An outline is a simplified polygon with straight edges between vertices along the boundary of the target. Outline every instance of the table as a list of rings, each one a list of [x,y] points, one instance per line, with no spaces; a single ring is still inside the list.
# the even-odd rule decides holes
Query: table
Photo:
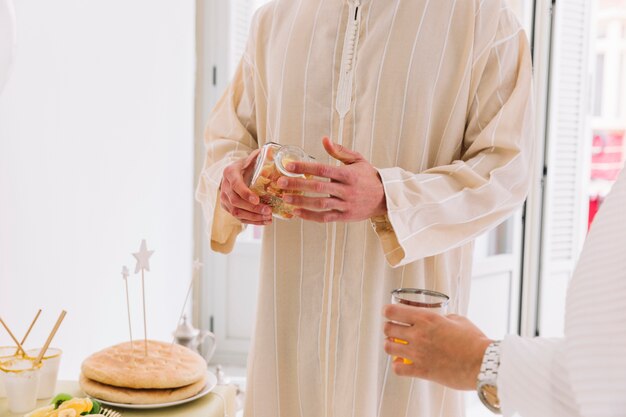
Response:
[[[158,409],[139,410],[131,409],[115,409],[121,413],[123,417],[216,417],[236,417],[236,388],[232,385],[218,385],[212,392],[205,396],[189,403],[176,406]],[[58,393],[63,392],[74,396],[81,397],[85,396],[78,386],[77,381],[58,381],[56,391]],[[0,399],[0,417],[22,417],[22,414],[13,414],[8,411],[7,399]],[[42,407],[48,404],[50,400],[43,400],[38,402],[38,407]],[[227,413],[224,412],[224,406],[226,403]],[[108,408],[114,407],[104,406]]]

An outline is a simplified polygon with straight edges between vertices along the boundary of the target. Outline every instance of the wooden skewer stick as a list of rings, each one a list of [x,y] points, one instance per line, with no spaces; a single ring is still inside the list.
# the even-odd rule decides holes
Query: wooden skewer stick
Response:
[[[141,243],[140,251],[132,254],[137,260],[137,264],[135,269],[135,273],[138,273],[141,269],[142,289],[143,304],[144,332],[144,350],[145,356],[148,356],[147,331],[146,309],[145,294],[145,270],[150,271],[149,266],[149,259],[155,251],[148,250],[147,247],[146,241],[144,238]]]
[[[23,337],[21,341],[21,344],[23,347],[34,325],[38,319],[42,311],[43,310],[39,309],[35,317],[31,323],[27,331]],[[17,349],[15,355],[17,355],[19,351],[19,349]]]
[[[9,334],[12,339],[18,348],[18,353],[20,350],[24,356],[26,354],[21,344],[14,335],[3,320],[0,317],[0,324],[2,324],[2,325]]]
[[[142,267],[141,271],[142,279],[142,289],[143,303],[144,335],[144,346],[145,356],[148,356],[147,334],[147,330],[146,311],[145,290],[144,283],[144,270]]]
[[[37,366],[42,360],[51,342],[54,337],[67,313],[64,309],[60,315],[56,323],[48,337],[44,345],[34,363],[34,366]]]
[[[126,295],[127,307],[128,319],[129,331],[131,347],[131,352],[134,352],[134,345],[132,333],[132,328],[130,310],[129,294],[128,287],[128,276],[129,272],[127,267],[123,265],[122,271],[122,275],[125,282]]]
[[[127,309],[128,314],[129,332],[130,339],[131,345],[131,351],[134,351],[134,344],[132,334],[132,329],[130,313],[129,301],[128,290],[128,283],[126,279],[125,281],[126,289]]]

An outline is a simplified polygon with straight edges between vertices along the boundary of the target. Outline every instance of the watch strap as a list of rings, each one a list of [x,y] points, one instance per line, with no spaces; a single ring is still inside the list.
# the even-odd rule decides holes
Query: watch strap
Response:
[[[500,361],[500,341],[494,341],[489,345],[485,351],[477,379],[477,394],[482,403],[491,411],[497,414],[501,414],[499,399],[497,393],[497,380]]]

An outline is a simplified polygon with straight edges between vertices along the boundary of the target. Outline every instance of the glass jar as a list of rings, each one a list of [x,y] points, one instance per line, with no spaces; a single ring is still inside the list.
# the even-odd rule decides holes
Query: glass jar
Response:
[[[282,145],[272,142],[267,142],[262,148],[257,158],[253,176],[250,185],[250,189],[257,194],[260,198],[261,203],[271,206],[274,217],[288,219],[293,217],[294,206],[284,202],[282,198],[285,193],[291,194],[302,195],[302,192],[288,191],[281,189],[276,183],[281,176],[308,179],[312,176],[301,174],[296,174],[288,171],[285,167],[288,163],[302,161],[309,162],[315,160],[300,147],[291,145]]]

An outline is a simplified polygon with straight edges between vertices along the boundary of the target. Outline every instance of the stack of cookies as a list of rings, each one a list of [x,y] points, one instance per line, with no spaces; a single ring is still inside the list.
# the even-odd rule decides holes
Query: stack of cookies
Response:
[[[80,380],[81,389],[87,394],[100,400],[126,404],[159,404],[187,399],[199,393],[206,386],[207,364],[200,355],[180,345],[148,340],[148,356],[145,355],[144,340],[134,342],[134,344],[127,342],[113,346],[91,355],[82,364]]]

